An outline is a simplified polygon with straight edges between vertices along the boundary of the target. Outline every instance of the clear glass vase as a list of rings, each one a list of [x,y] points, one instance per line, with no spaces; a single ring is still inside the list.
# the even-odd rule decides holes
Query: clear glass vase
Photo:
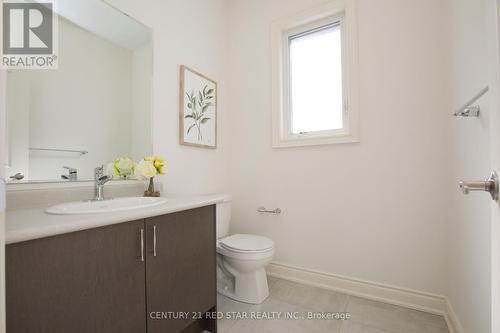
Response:
[[[149,183],[147,191],[152,193],[155,192],[154,185],[154,177],[152,177],[149,179]]]
[[[156,191],[155,189],[154,182],[154,177],[151,177],[149,180],[148,188],[147,189],[144,193],[144,196],[147,197],[160,197],[160,191]]]

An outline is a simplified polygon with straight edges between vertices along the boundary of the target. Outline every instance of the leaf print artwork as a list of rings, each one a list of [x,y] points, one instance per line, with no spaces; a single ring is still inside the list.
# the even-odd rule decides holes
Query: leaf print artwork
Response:
[[[197,137],[199,141],[203,141],[203,136],[202,132],[201,127],[212,119],[208,116],[208,111],[210,107],[214,105],[213,103],[214,95],[214,89],[209,88],[206,84],[202,90],[195,93],[194,89],[189,93],[185,93],[188,100],[187,107],[192,113],[185,115],[185,119],[190,120],[193,122],[187,129],[187,134],[189,134],[191,130],[196,129],[197,133]]]
[[[180,104],[179,121],[180,130],[179,133],[180,144],[183,145],[208,149],[217,149],[217,116],[218,94],[217,82],[200,73],[181,64],[180,71],[180,93],[179,100]]]

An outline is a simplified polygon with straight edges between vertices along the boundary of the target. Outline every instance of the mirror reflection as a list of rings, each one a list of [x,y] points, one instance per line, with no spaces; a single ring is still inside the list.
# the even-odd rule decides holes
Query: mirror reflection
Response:
[[[152,37],[151,30],[118,10],[99,0],[68,0],[60,2],[58,12],[59,56],[59,68],[55,70],[21,70],[9,71],[7,76],[8,158],[7,174],[14,182],[88,180],[94,178],[94,167],[107,163],[119,157],[126,156],[136,161],[152,152],[151,133],[152,49]]]

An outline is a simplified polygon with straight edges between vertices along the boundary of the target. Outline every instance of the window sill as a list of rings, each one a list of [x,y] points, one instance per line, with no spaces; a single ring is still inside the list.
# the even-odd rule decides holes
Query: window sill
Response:
[[[284,139],[282,138],[273,140],[272,148],[280,148],[303,147],[308,146],[329,145],[342,144],[355,143],[359,143],[360,141],[359,137],[352,135],[338,135],[336,136],[325,136],[293,138]]]

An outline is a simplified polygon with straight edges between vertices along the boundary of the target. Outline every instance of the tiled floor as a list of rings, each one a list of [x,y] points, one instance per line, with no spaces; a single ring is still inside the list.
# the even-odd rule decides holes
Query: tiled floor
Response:
[[[260,320],[239,318],[233,320],[227,319],[221,319],[218,324],[220,333],[247,333],[251,332],[262,333],[280,332],[289,333],[419,333],[449,333],[444,317],[364,299],[274,278],[269,278],[270,296],[262,305],[252,305],[236,302],[228,298],[218,295],[218,310],[225,314],[236,318],[243,313],[248,316],[276,312],[281,313],[281,319],[264,319]],[[349,313],[351,317],[349,320],[309,320],[305,319],[295,320],[282,318],[288,312],[307,316],[307,312],[322,313]]]

